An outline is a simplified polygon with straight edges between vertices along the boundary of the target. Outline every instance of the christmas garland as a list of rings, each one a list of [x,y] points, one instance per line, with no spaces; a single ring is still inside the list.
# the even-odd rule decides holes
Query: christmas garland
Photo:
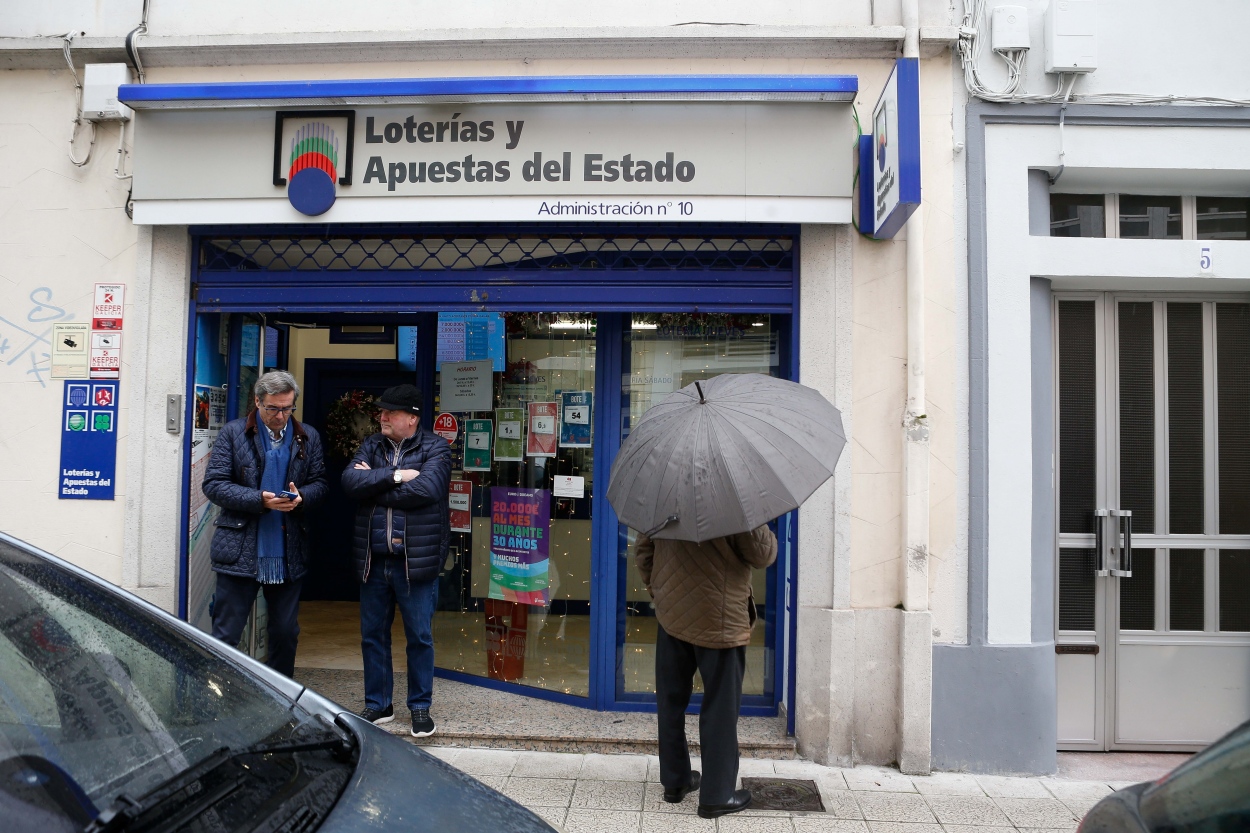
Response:
[[[360,390],[352,390],[340,397],[331,408],[327,416],[324,431],[326,444],[330,452],[339,458],[351,460],[365,438],[379,431],[377,398]]]

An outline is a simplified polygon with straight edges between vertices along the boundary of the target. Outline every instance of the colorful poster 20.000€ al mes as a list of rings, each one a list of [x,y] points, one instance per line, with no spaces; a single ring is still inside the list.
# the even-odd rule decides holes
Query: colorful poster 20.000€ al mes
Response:
[[[490,492],[491,526],[489,598],[534,605],[547,605],[549,601],[549,543],[551,494],[548,490],[495,487]]]

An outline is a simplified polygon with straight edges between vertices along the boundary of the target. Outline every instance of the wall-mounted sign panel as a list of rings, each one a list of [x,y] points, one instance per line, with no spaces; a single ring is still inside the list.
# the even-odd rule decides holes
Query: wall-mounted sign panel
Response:
[[[906,222],[921,200],[920,162],[919,80],[918,58],[904,58],[898,60],[873,110],[870,146],[861,139],[860,158],[860,231],[880,239],[892,238]]]
[[[134,186],[135,222],[145,224],[444,221],[745,221],[849,223],[853,161],[837,150],[853,142],[850,103],[730,101],[700,102],[641,102],[477,103],[358,106],[350,109],[149,109],[137,113]]]
[[[113,500],[115,491],[118,402],[118,383],[88,380],[64,381],[62,424],[58,498],[63,499]]]

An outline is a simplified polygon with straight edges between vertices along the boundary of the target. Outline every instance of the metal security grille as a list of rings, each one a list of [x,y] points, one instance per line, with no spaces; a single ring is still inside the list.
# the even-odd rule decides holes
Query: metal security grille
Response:
[[[469,233],[458,230],[378,233],[280,234],[214,235],[201,238],[199,261],[200,272],[373,271],[475,271],[496,272],[556,270],[624,271],[683,270],[789,272],[793,267],[793,239],[774,230],[757,233],[697,233],[684,228],[667,234],[650,231],[541,232],[537,231]]]
[[[441,310],[514,311],[659,311],[792,313],[795,304],[799,228],[793,226],[692,224],[668,227],[615,224],[560,226],[525,224],[423,224],[417,225],[290,227],[195,227],[196,301],[202,311],[281,311],[289,313],[404,313]]]

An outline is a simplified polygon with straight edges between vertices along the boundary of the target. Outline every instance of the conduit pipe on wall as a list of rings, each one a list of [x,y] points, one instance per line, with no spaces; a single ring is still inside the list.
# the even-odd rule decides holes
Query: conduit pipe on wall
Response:
[[[928,774],[931,764],[932,706],[932,628],[928,605],[929,525],[929,429],[926,411],[925,374],[924,203],[916,207],[906,226],[906,302],[907,306],[906,387],[906,408],[903,419],[904,483],[903,516],[903,545],[900,590],[903,611],[900,632],[899,727],[898,763],[903,773]],[[919,19],[918,0],[900,0],[905,33],[903,57],[919,59]]]

